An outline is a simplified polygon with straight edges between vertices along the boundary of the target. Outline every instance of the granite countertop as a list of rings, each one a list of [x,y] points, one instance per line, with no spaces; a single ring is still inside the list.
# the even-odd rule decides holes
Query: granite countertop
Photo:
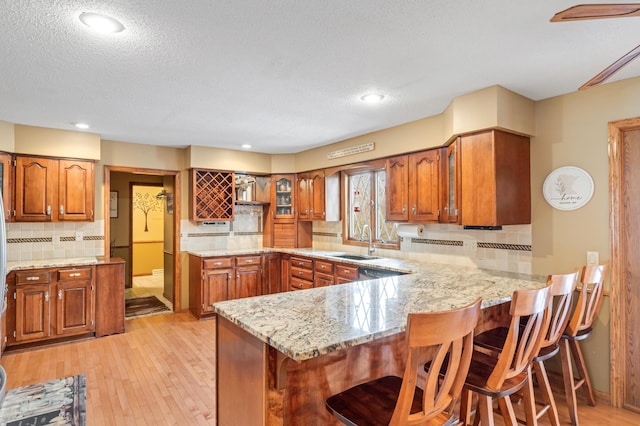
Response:
[[[15,261],[11,261],[7,262],[7,273],[16,270],[29,269],[46,268],[65,267],[72,266],[93,265],[98,263],[97,257],[80,257],[78,258],[67,258],[51,259],[37,260]]]
[[[411,271],[411,274],[311,289],[219,302],[212,305],[217,313],[294,360],[302,361],[345,348],[388,336],[405,331],[407,313],[446,310],[466,305],[479,296],[483,298],[483,308],[509,301],[514,290],[539,288],[545,285],[546,277],[524,275],[449,265],[409,262],[398,259],[385,258],[362,261],[353,261],[331,257],[329,252],[306,250],[276,250],[295,254],[393,270]]]

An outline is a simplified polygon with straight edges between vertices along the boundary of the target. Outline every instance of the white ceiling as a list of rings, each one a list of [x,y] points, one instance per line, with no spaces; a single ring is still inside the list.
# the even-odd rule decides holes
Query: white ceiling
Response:
[[[558,23],[549,23],[552,14],[578,3],[574,0],[315,0],[0,0],[0,121],[71,130],[74,122],[87,122],[103,139],[179,147],[197,145],[236,149],[248,142],[259,153],[293,153],[440,113],[454,97],[498,84],[535,100],[572,92],[606,66],[640,43],[640,17]],[[123,22],[127,31],[113,35],[92,34],[76,17],[84,11],[107,13]],[[361,95],[372,88],[386,95],[384,103],[372,107],[359,101]],[[640,60],[624,69],[610,81],[640,75]]]

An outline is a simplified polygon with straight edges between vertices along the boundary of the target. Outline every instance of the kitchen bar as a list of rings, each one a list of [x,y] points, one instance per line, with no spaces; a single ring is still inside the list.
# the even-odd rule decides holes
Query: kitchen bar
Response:
[[[408,312],[441,311],[463,306],[479,296],[483,298],[483,316],[478,327],[478,332],[502,322],[508,313],[508,302],[514,290],[537,288],[545,286],[545,278],[447,265],[410,263],[411,274],[291,292],[220,302],[213,305],[217,316],[217,424],[231,425],[296,424],[335,424],[323,404],[327,397],[366,380],[388,374],[400,375],[404,367],[404,332]],[[382,264],[393,259],[380,259],[374,262]]]

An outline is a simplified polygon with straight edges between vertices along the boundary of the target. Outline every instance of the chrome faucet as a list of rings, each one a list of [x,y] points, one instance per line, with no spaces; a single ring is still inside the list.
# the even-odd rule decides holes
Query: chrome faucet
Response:
[[[364,224],[362,228],[360,241],[364,241],[364,234],[366,229],[369,229],[369,238],[368,251],[368,255],[371,256],[374,254],[375,248],[373,247],[372,240],[372,233],[369,224]]]

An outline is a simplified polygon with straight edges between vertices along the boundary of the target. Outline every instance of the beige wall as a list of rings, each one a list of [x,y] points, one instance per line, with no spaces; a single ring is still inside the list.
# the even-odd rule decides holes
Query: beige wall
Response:
[[[640,78],[634,78],[536,102],[535,106],[536,128],[531,147],[532,221],[533,272],[543,274],[568,272],[586,263],[586,251],[598,251],[601,263],[609,261],[610,241],[609,234],[608,141],[608,122],[640,116]],[[591,175],[595,184],[595,192],[590,202],[580,209],[573,211],[563,211],[552,209],[544,200],[541,188],[547,174],[556,168],[568,165],[581,167]],[[606,296],[592,336],[586,343],[585,356],[594,386],[597,390],[609,392],[609,301]]]
[[[0,151],[13,152],[15,151],[15,139],[14,124],[4,121],[0,121]]]
[[[16,124],[14,127],[15,137],[15,153],[62,157],[66,157],[97,160],[100,159],[100,135],[86,132],[62,130]]]
[[[248,172],[267,174],[271,173],[271,155],[247,151],[242,151],[222,149],[198,146],[190,146],[187,150],[189,165],[188,167],[195,168],[202,168]]]

